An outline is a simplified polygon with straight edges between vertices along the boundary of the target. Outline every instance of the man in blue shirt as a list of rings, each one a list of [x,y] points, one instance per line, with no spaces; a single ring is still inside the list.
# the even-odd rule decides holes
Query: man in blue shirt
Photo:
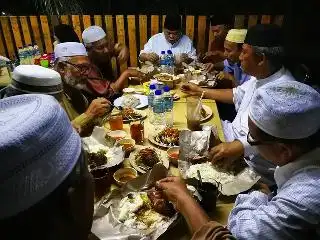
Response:
[[[246,81],[250,79],[251,76],[243,72],[240,62],[239,57],[241,53],[242,49],[242,45],[244,41],[247,31],[246,29],[231,29],[228,33],[224,43],[224,54],[226,58],[224,61],[224,70],[218,74],[218,79],[221,80],[225,79],[232,81],[234,86],[237,86],[242,84]]]

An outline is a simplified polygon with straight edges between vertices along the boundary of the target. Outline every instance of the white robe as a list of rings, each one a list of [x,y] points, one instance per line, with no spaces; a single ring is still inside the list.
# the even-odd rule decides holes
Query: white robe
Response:
[[[270,185],[274,185],[274,173],[275,165],[258,155],[256,147],[251,146],[247,141],[248,127],[248,119],[249,107],[254,95],[255,90],[264,85],[268,83],[273,81],[294,80],[294,79],[290,72],[284,68],[282,68],[272,75],[264,79],[260,79],[258,80],[254,77],[252,77],[247,81],[241,85],[233,89],[233,100],[237,113],[237,114],[233,122],[225,121],[222,122],[225,138],[226,142],[231,142],[235,140],[239,140],[243,144],[244,148],[244,156],[248,158],[247,162],[249,166],[253,168],[256,172],[262,176],[262,180],[266,183]]]

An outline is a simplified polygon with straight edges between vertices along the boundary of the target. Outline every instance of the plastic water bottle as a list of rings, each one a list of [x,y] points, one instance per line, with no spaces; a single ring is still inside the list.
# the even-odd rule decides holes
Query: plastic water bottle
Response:
[[[174,56],[171,50],[168,50],[167,52],[166,59],[167,69],[167,73],[172,74],[174,74],[174,63],[175,61]]]
[[[161,51],[160,62],[160,68],[161,72],[166,72],[167,63],[166,62],[166,53],[165,51]]]
[[[155,93],[156,89],[156,85],[155,84],[151,84],[149,87],[150,90],[148,96],[148,100],[149,116],[149,122],[152,123],[154,122],[153,110],[154,98]]]
[[[173,123],[173,98],[170,92],[170,88],[168,86],[164,86],[163,101],[164,108],[165,120],[166,126],[172,127]]]
[[[163,125],[165,124],[164,113],[164,106],[163,102],[162,91],[160,90],[156,90],[155,93],[153,105],[153,111],[154,121],[154,125]]]
[[[19,60],[21,65],[29,64],[27,62],[27,56],[26,52],[24,48],[19,48],[18,51]]]

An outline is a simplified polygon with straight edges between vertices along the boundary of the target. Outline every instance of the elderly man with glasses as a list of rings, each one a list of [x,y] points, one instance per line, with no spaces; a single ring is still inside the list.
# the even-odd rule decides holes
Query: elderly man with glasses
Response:
[[[227,229],[217,222],[211,221],[207,215],[189,193],[185,184],[178,179],[172,177],[161,180],[157,185],[175,205],[176,209],[185,217],[193,235],[193,239],[211,240],[216,239],[234,239],[231,234],[237,239],[320,239],[320,192],[319,188],[320,182],[320,94],[308,85],[295,81],[286,80],[279,83],[275,81],[268,83],[256,90],[250,105],[248,121],[249,126],[248,143],[257,147],[258,152],[266,159],[277,166],[274,175],[278,191],[253,191],[249,193],[238,195],[234,207],[229,216]]]
[[[144,62],[149,61],[153,63],[158,63],[162,51],[168,52],[166,51],[171,51],[175,56],[179,55],[180,61],[185,62],[190,62],[196,58],[196,51],[191,40],[187,36],[182,33],[181,17],[177,14],[175,15],[169,13],[166,17],[164,24],[164,29],[163,33],[159,33],[151,37],[140,54],[140,61]]]
[[[98,67],[95,66],[90,60],[83,44],[74,42],[67,42],[56,45],[55,50],[55,58],[56,56],[55,68],[60,74],[64,83],[64,87],[67,92],[69,88],[76,88],[82,92],[90,102],[97,97],[103,97],[112,100],[117,97],[128,82],[129,77],[143,77],[142,74],[137,71],[132,69],[128,69],[122,73],[120,77],[116,80],[104,79],[102,74]]]

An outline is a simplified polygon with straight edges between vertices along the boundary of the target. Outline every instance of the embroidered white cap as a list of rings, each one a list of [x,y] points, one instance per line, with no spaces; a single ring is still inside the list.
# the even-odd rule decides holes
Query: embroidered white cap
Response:
[[[230,30],[229,30],[227,35],[225,39],[225,40],[235,43],[244,43],[245,38],[247,33],[247,30],[245,29],[232,29]]]
[[[56,45],[54,51],[56,60],[57,59],[61,57],[65,57],[80,56],[87,56],[87,52],[86,49],[82,43],[72,42],[67,42],[63,43],[60,43]]]
[[[58,187],[66,178],[70,174],[78,160],[81,153],[81,138],[74,130],[66,114],[54,97],[48,95],[32,94],[25,94],[6,98],[0,101],[0,154],[1,158],[0,167],[0,219],[14,216],[36,204],[46,197]]]
[[[106,35],[105,31],[99,26],[90,26],[83,31],[82,36],[83,42],[85,45],[88,44],[98,41],[104,38]]]
[[[301,139],[306,138],[316,133],[320,128],[320,94],[313,88],[305,84],[295,81],[286,80],[282,81],[275,81],[267,84],[257,89],[250,106],[249,115],[250,118],[258,128],[272,136],[285,139]]]

